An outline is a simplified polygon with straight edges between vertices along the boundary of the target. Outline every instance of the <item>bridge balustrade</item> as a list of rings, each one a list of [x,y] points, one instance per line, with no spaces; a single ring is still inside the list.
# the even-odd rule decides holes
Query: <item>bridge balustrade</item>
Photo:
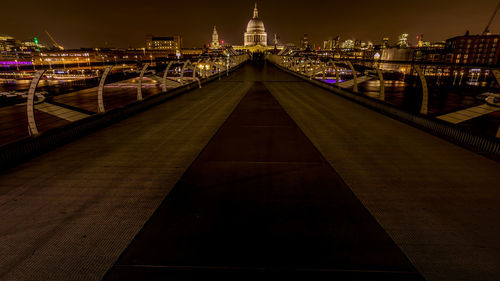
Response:
[[[148,61],[131,64],[95,66],[92,70],[92,74],[81,78],[93,81],[86,88],[77,86],[86,84],[79,81],[76,87],[61,79],[60,81],[52,79],[53,73],[46,70],[41,70],[31,73],[32,77],[29,88],[22,88],[25,83],[21,83],[17,91],[6,91],[0,88],[0,150],[8,145],[31,137],[35,138],[49,131],[77,122],[82,122],[86,119],[91,117],[105,114],[110,111],[121,108],[157,95],[166,94],[175,89],[189,87],[193,84],[201,88],[203,79],[207,81],[216,76],[220,78],[249,59],[248,54],[228,57],[201,58],[194,64],[189,61],[172,60],[168,61]],[[63,85],[68,89],[62,90]]]
[[[290,56],[267,55],[268,60],[279,67],[294,74],[357,102],[396,118],[415,125],[465,146],[486,154],[500,156],[500,128],[498,124],[500,109],[500,95],[489,96],[489,101],[476,99],[483,92],[500,92],[500,70],[491,68],[471,69],[462,69],[445,65],[427,65],[423,64],[376,62],[371,61],[327,58],[316,58],[312,59],[310,55],[300,55],[294,54]],[[485,107],[495,113],[486,120],[492,123],[486,125],[493,129],[483,133],[473,126],[481,121],[481,117],[456,123],[445,122],[445,115],[477,106]],[[468,100],[468,104],[447,104],[446,96],[452,94]],[[335,79],[328,79],[332,74],[332,67],[335,74]],[[343,82],[347,77],[352,79]]]

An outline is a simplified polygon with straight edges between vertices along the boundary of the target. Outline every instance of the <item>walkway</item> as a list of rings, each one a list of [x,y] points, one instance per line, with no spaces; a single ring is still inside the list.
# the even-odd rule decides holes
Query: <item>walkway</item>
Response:
[[[236,83],[223,80],[192,91],[151,109],[41,156],[0,174],[0,277],[1,281],[36,280],[44,281],[69,280],[100,280],[127,246],[192,162],[232,111],[252,84],[244,82]]]
[[[361,201],[424,276],[427,280],[500,280],[500,238],[500,190],[499,185],[500,163],[488,159],[439,138],[348,101],[330,92],[306,83],[279,83],[267,82],[266,86]]]
[[[334,280],[421,280],[412,265],[358,200],[273,97],[262,82],[255,82],[237,108],[182,178],[104,280],[203,280],[297,280],[316,280],[323,278]]]

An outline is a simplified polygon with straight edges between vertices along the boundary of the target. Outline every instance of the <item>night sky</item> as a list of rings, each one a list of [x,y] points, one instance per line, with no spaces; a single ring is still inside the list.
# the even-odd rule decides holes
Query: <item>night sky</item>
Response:
[[[213,25],[217,26],[221,40],[234,45],[242,44],[244,32],[248,21],[252,16],[254,1],[216,0],[209,1],[183,0],[142,1],[120,0],[91,0],[83,1],[51,0],[43,1],[26,0],[22,1],[3,1],[0,33],[10,35],[20,39],[27,39],[36,35],[44,42],[48,42],[48,38],[43,34],[46,28],[59,43],[66,48],[95,47],[143,47],[146,35],[168,36],[174,34],[181,34],[184,40],[184,47],[200,47],[210,41]],[[409,1],[404,0],[354,1],[303,1],[259,0],[260,18],[264,21],[270,42],[276,32],[284,43],[298,43],[304,33],[308,33],[312,43],[320,44],[329,37],[339,35],[344,39],[360,39],[380,44],[382,36],[390,37],[391,42],[397,39],[398,34],[405,32],[410,34],[411,41],[415,41],[415,35],[424,34],[424,41],[440,41],[453,36],[462,35],[468,30],[473,34],[481,34],[499,0],[431,0]],[[496,34],[500,33],[500,14],[495,20],[490,30]]]

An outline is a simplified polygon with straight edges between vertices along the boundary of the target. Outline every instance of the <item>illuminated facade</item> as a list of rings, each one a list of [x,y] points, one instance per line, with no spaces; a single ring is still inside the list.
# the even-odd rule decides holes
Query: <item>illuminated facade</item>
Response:
[[[210,45],[210,49],[219,49],[221,46],[219,42],[219,38],[218,33],[215,25],[214,28],[212,36],[212,41]]]
[[[18,49],[19,48],[19,44],[18,43],[13,37],[5,35],[0,35],[0,51],[14,51]]]
[[[492,65],[500,63],[500,35],[470,35],[468,36],[462,36],[456,37],[446,40],[446,49],[448,54],[446,60],[448,63],[465,64],[475,64]]]
[[[347,40],[345,41],[341,44],[341,48],[344,49],[354,49],[355,45],[353,40]]]
[[[182,48],[182,39],[180,35],[173,35],[175,36],[167,37],[157,37],[151,36],[146,39],[146,50],[159,51],[165,51],[170,50],[174,51],[179,50]]]
[[[257,4],[255,4],[254,12],[253,17],[249,22],[247,26],[247,29],[244,35],[244,47],[258,46],[267,47],[267,35],[263,21],[259,19],[259,14]]]
[[[398,39],[397,46],[401,48],[404,48],[409,47],[408,38],[408,34],[404,33],[405,34],[401,34]]]

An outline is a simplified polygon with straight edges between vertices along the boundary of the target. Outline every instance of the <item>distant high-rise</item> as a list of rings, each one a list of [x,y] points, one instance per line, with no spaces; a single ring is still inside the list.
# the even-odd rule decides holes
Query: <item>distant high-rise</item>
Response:
[[[389,37],[384,37],[382,41],[382,48],[388,48],[389,46]]]
[[[354,41],[352,40],[347,40],[343,42],[341,46],[343,50],[344,49],[354,49]]]
[[[19,49],[19,45],[18,41],[14,38],[10,36],[4,35],[0,35],[0,51],[14,51],[18,49]]]
[[[401,48],[404,48],[409,47],[408,38],[408,34],[404,33],[400,35],[398,39],[397,46]]]
[[[328,40],[324,41],[323,45],[323,49],[326,50],[332,50],[334,47],[334,42],[333,38],[330,37]]]
[[[304,35],[301,41],[301,48],[304,49],[308,49],[310,48],[310,44],[308,34],[304,34]]]

